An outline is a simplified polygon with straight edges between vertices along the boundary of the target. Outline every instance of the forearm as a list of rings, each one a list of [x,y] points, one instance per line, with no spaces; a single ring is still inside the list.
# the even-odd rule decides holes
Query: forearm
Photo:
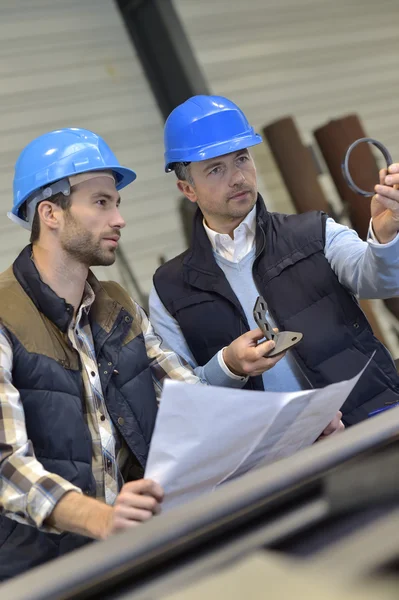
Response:
[[[363,256],[359,257],[357,261],[347,265],[343,270],[342,277],[347,286],[360,298],[371,299],[382,299],[391,297],[399,294],[399,265],[396,259],[388,265],[384,256],[379,252],[373,251],[369,248]]]
[[[46,521],[46,524],[61,531],[66,531],[95,539],[103,539],[108,528],[112,513],[112,507],[95,499],[94,499],[72,491],[65,494],[58,503]]]
[[[7,451],[1,452],[6,447],[0,443],[0,480],[0,506],[5,514],[9,516],[18,515],[18,520],[24,522],[41,530],[53,533],[60,532],[45,523],[47,518],[64,495],[72,491],[79,495],[81,490],[56,474],[47,472],[35,457],[31,443],[29,441],[19,448],[11,448]]]
[[[352,269],[351,265],[347,265],[347,279],[352,280],[352,288],[359,298],[364,298],[381,299],[399,295],[399,256],[396,241],[390,243],[395,247],[390,248],[386,245],[382,246],[371,242],[363,256],[360,257]],[[390,250],[394,250],[395,256],[393,254]]]
[[[361,241],[355,232],[328,219],[326,227],[326,240],[325,255],[341,284],[361,298],[385,298],[399,295],[399,238],[390,243],[382,245],[370,238],[368,242]]]
[[[190,366],[201,382],[209,385],[240,388],[244,386],[248,378],[235,376],[228,368],[224,362],[221,350],[213,356],[205,365],[198,365],[188,346],[178,323],[169,313],[165,308],[156,292],[155,288],[153,288],[150,295],[150,316],[151,322],[156,332],[161,338],[165,347],[171,348],[176,354],[184,359]]]

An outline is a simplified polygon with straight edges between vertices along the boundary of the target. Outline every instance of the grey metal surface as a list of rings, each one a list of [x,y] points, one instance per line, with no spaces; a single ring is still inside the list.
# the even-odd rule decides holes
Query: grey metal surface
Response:
[[[216,571],[170,594],[165,592],[155,597],[159,600],[217,600],[227,598],[231,600],[241,600],[246,597],[252,600],[264,600],[268,598],[275,600],[383,600],[397,600],[397,589],[394,585],[388,586],[378,585],[370,589],[369,585],[354,585],[349,588],[340,578],[337,572],[315,569],[313,565],[305,564],[301,561],[296,561],[269,551],[264,553],[258,551],[230,566],[220,571]],[[134,595],[127,595],[124,600],[134,599]]]
[[[280,517],[276,517],[272,522],[261,524],[222,546],[209,544],[205,552],[195,556],[195,560],[188,559],[185,563],[181,563],[175,568],[170,568],[139,584],[129,591],[117,593],[113,596],[113,600],[127,600],[131,598],[135,600],[148,600],[148,598],[158,598],[168,593],[172,593],[194,581],[198,581],[229,566],[234,566],[244,557],[259,549],[272,543],[275,539],[285,535],[299,534],[307,528],[317,524],[328,514],[328,505],[323,499],[308,502],[293,508],[291,512]]]
[[[357,455],[389,441],[399,438],[399,411],[393,410],[355,426],[341,435],[324,442],[318,443],[294,456],[253,472],[218,489],[215,493],[207,495],[158,517],[134,530],[114,537],[105,542],[98,542],[28,573],[0,586],[0,597],[15,600],[55,600],[59,598],[82,598],[82,590],[88,587],[103,589],[107,581],[113,585],[127,577],[135,580],[150,563],[153,574],[159,571],[157,566],[167,557],[172,565],[177,557],[188,557],[192,549],[200,544],[211,544],[213,538],[249,519],[254,519],[266,506],[278,503],[285,490],[299,489],[303,483]]]
[[[314,566],[321,569],[327,569],[335,572],[339,571],[339,578],[349,583],[368,576],[383,567],[394,559],[399,560],[399,508],[380,519],[355,532],[343,541],[326,548],[312,559]],[[399,595],[399,579],[398,581],[398,597]]]

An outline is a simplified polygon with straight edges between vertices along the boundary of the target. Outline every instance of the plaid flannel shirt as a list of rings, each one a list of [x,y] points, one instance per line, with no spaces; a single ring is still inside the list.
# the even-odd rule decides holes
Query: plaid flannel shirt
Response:
[[[27,435],[23,406],[18,391],[13,385],[12,379],[13,357],[12,345],[5,329],[0,324],[0,514],[48,532],[59,532],[53,527],[46,525],[45,521],[64,494],[70,491],[82,491],[56,474],[47,472],[36,458],[32,444]],[[85,416],[92,438],[92,468],[96,483],[96,498],[112,505],[123,483],[121,472],[124,462],[129,456],[126,445],[116,431],[107,410],[101,386],[88,315],[94,299],[93,291],[87,282],[83,300],[76,317],[69,329],[69,339],[79,354],[82,364]],[[203,383],[185,362],[173,352],[160,347],[162,341],[155,333],[144,311],[136,304],[152,373],[156,397],[159,402],[163,380],[169,378],[196,384]]]

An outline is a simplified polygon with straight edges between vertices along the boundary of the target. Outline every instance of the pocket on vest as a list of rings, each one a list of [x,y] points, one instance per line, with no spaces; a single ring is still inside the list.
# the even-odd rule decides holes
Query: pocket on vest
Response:
[[[239,335],[240,317],[237,317],[237,326],[232,325],[232,309],[229,303],[210,293],[197,293],[174,301],[172,314],[178,322],[187,343],[198,364],[203,365],[221,348],[227,345]]]
[[[282,324],[282,330],[297,331],[304,334],[303,340],[298,344],[297,351],[307,366],[317,369],[321,363],[351,347],[353,343],[353,335],[345,320],[345,316],[335,297],[331,295],[325,295],[285,320]],[[295,294],[292,299],[295,301]]]
[[[351,411],[357,406],[388,390],[395,392],[395,382],[389,379],[385,373],[383,372],[374,358],[370,363],[351,394],[345,403],[346,412]],[[369,357],[356,347],[352,346],[337,354],[319,365],[320,372],[329,382],[333,383],[349,379],[353,377],[361,371],[368,362]]]
[[[173,300],[171,304],[172,306],[172,310],[173,314],[174,314],[185,308],[195,305],[201,304],[205,302],[213,302],[216,298],[211,294],[203,292],[199,292],[201,293],[196,293],[190,296],[181,298],[176,300]]]
[[[267,269],[263,279],[265,285],[273,279],[277,277],[285,270],[294,266],[305,259],[309,258],[313,255],[321,255],[325,262],[327,262],[324,255],[324,247],[321,239],[315,239],[309,241],[301,247],[294,249],[281,258],[278,262]]]

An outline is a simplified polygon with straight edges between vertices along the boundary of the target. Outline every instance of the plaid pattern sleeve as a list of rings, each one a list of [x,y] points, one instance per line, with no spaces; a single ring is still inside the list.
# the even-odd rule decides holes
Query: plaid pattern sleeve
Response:
[[[31,441],[27,437],[23,407],[18,390],[12,385],[12,370],[13,356],[11,343],[5,329],[0,324],[0,514],[47,532],[59,533],[58,529],[43,524],[63,495],[69,491],[81,492],[81,490],[57,475],[47,472],[36,458]]]
[[[172,351],[167,348],[162,346],[162,340],[160,336],[156,334],[144,310],[136,303],[136,306],[141,323],[141,328],[144,336],[148,358],[149,358],[156,395],[158,402],[159,402],[162,390],[162,385],[165,378],[176,379],[187,383],[207,385],[207,382],[198,378],[187,362]]]

